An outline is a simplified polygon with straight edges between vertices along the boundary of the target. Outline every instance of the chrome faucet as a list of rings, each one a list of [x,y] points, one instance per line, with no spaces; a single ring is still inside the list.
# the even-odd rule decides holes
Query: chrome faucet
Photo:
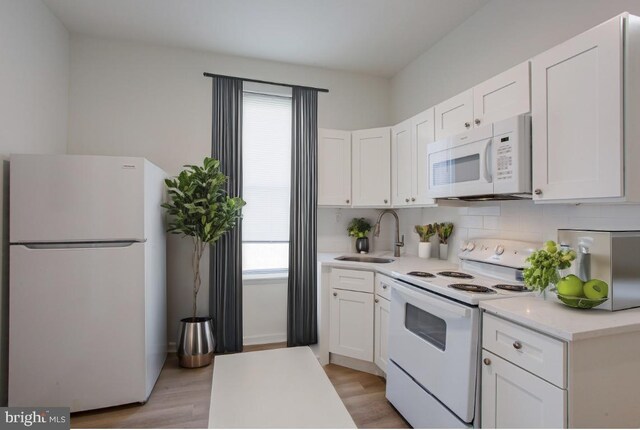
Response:
[[[395,219],[396,223],[395,240],[394,253],[394,257],[400,257],[400,248],[404,246],[404,234],[400,239],[399,228],[399,219],[397,214],[394,210],[386,209],[381,212],[378,218],[374,228],[374,236],[379,238],[380,230],[380,225],[381,219],[385,214],[389,213],[393,215]]]

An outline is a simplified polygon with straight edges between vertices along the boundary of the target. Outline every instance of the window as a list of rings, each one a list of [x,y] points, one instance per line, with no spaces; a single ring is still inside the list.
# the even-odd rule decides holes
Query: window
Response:
[[[243,197],[247,203],[243,211],[243,272],[247,273],[287,271],[288,265],[289,220],[291,171],[291,126],[292,106],[290,89],[274,86],[245,83],[243,99]]]

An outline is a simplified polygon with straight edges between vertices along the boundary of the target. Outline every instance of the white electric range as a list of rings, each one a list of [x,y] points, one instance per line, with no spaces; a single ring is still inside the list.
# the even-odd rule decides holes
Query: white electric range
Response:
[[[478,373],[480,354],[480,312],[478,307],[479,301],[533,294],[524,287],[522,275],[526,259],[540,244],[509,240],[482,238],[464,243],[458,255],[460,262],[459,268],[431,273],[418,271],[393,274],[389,336],[389,365],[387,371],[387,398],[414,428],[461,428],[478,426]]]

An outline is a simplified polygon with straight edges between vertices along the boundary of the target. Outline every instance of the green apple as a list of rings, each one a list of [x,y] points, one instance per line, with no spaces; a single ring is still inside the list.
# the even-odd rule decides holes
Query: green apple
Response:
[[[568,275],[560,280],[556,285],[558,293],[565,296],[583,297],[583,281],[575,275]]]
[[[599,299],[606,298],[608,294],[608,284],[602,280],[596,279],[592,279],[585,283],[583,287],[583,291],[585,296],[590,299]]]

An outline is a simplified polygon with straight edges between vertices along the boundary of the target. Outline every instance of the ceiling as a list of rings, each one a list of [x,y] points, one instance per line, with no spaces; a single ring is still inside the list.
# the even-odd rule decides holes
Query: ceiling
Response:
[[[490,0],[43,0],[70,32],[115,39],[120,39],[298,64],[359,72],[386,77],[392,76],[486,4]]]

